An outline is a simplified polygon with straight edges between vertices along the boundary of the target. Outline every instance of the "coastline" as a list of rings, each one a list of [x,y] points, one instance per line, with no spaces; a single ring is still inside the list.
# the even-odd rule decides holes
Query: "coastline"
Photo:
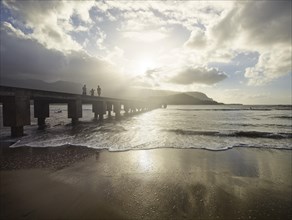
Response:
[[[0,152],[1,158],[0,171],[1,219],[151,219],[291,219],[292,211],[290,205],[292,201],[292,170],[291,166],[292,151],[286,150],[246,148],[236,148],[223,151],[211,151],[195,149],[169,149],[171,148],[117,152],[110,152],[106,150],[97,150],[84,147],[76,147],[68,146],[53,148],[8,148],[2,146]]]

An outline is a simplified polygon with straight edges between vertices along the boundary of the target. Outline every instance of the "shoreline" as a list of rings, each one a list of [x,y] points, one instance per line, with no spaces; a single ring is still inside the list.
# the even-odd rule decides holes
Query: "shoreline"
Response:
[[[234,149],[246,149],[273,150],[288,151],[292,151],[292,148],[288,148],[284,147],[280,148],[272,147],[264,147],[248,145],[249,146],[243,146],[237,145],[233,146],[229,146],[225,148],[214,149],[210,148],[198,148],[192,147],[188,148],[168,147],[161,147],[147,148],[143,149],[135,148],[130,149],[130,148],[120,150],[112,150],[108,148],[94,148],[89,146],[83,145],[68,144],[53,146],[46,146],[42,147],[36,146],[25,146],[27,145],[21,146],[11,146],[16,143],[18,142],[16,141],[6,141],[0,140],[0,152],[2,148],[3,149],[7,148],[11,149],[22,148],[34,148],[39,149],[44,148],[42,149],[51,148],[57,148],[61,149],[65,147],[78,148],[86,148],[98,151],[105,151],[114,153],[115,152],[139,151],[152,150],[166,149],[187,150],[204,150],[214,152],[226,151]]]
[[[285,151],[273,149],[257,149],[237,148],[224,151],[211,151],[196,149],[172,149],[168,148],[117,152],[111,152],[107,150],[97,150],[84,147],[67,147],[55,148],[1,148],[0,190],[1,194],[1,219],[92,219],[260,219],[288,219],[292,217],[292,211],[290,207],[292,200],[292,171],[291,165],[292,151]]]

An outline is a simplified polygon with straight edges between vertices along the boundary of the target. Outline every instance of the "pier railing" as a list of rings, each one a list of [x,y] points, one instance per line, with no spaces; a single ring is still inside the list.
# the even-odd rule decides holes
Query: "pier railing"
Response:
[[[0,86],[0,101],[3,106],[3,125],[11,128],[11,136],[15,137],[23,135],[23,129],[25,125],[30,125],[31,121],[30,107],[31,101],[33,101],[34,111],[34,117],[38,119],[38,125],[41,130],[45,127],[45,119],[49,117],[49,108],[50,104],[59,103],[65,103],[68,107],[68,118],[71,118],[73,126],[78,123],[79,118],[82,118],[82,104],[92,104],[92,109],[95,119],[102,120],[107,112],[108,117],[112,117],[112,112],[115,112],[115,118],[117,119],[121,117],[121,111],[123,110],[126,115],[132,114],[138,112],[153,110],[153,109],[161,107],[161,103],[138,100],[119,99],[115,98],[101,97],[58,92],[29,89],[4,86]]]

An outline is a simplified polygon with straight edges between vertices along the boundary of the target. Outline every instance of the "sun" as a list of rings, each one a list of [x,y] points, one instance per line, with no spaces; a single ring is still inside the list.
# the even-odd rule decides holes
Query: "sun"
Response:
[[[137,74],[144,74],[147,70],[155,68],[155,63],[153,59],[149,58],[145,58],[137,60],[136,60],[134,64],[134,70],[136,73]]]

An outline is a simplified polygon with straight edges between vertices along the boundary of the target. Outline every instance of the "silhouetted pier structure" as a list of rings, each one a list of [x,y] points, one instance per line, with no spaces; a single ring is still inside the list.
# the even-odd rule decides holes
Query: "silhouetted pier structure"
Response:
[[[112,117],[112,112],[115,112],[115,118],[117,119],[121,117],[121,111],[123,110],[125,115],[127,115],[138,112],[146,111],[161,107],[161,104],[157,103],[151,103],[143,101],[121,99],[74,94],[68,93],[48,91],[11,87],[0,86],[0,101],[3,106],[3,125],[11,128],[11,136],[15,137],[23,135],[23,126],[31,124],[30,104],[33,99],[34,111],[34,117],[38,119],[38,124],[39,128],[45,128],[45,119],[50,116],[49,105],[57,103],[64,103],[68,105],[68,116],[72,121],[72,125],[75,125],[82,116],[82,104],[92,104],[92,110],[94,113],[94,117],[99,120],[103,120],[105,114],[107,113],[109,118]]]

